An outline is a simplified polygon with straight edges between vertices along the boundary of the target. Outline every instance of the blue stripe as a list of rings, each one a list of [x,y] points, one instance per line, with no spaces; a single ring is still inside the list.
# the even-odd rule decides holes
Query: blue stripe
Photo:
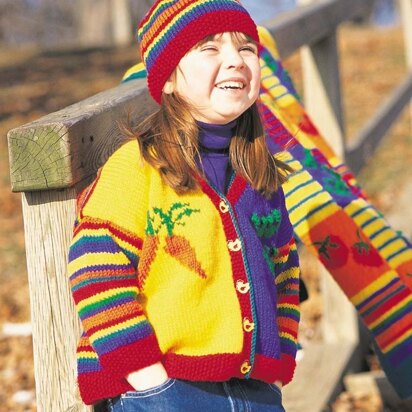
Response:
[[[396,234],[395,236],[389,239],[378,248],[379,252],[380,251],[386,247],[388,246],[395,241],[399,239],[399,238]]]
[[[365,228],[372,223],[379,219],[379,217],[375,216],[371,218],[364,222],[361,226],[363,229]]]
[[[393,253],[392,255],[388,256],[387,260],[390,261],[392,259],[405,251],[409,250],[409,248],[406,244],[406,246],[398,251]]]
[[[371,206],[367,205],[369,206],[366,206],[356,211],[355,213],[351,214],[351,217],[354,218],[356,217],[365,211],[371,208]]]
[[[137,325],[131,327],[126,329],[121,330],[121,337],[118,337],[120,330],[104,338],[99,339],[93,342],[93,345],[96,349],[100,356],[107,353],[114,351],[119,348],[126,345],[134,343],[151,335],[153,331],[151,327],[147,321],[143,321]]]
[[[194,22],[204,15],[212,12],[216,9],[208,3],[214,3],[212,2],[202,2],[189,11],[185,11],[183,16],[176,21],[166,32],[158,44],[153,47],[146,59],[146,66],[149,71],[156,62],[160,54],[168,47],[170,43],[180,32],[182,27],[186,28],[190,24]],[[239,11],[245,14],[245,9],[237,3],[233,1],[219,5],[219,11]]]
[[[69,254],[69,261],[72,261],[80,257],[85,254],[92,253],[117,253],[121,250],[119,247],[110,236],[105,235],[101,236],[85,236],[80,239],[70,247]]]
[[[374,239],[382,233],[388,230],[391,230],[391,228],[387,226],[385,226],[370,236],[370,240],[373,240]]]
[[[302,183],[295,187],[291,191],[287,193],[286,198],[287,198],[292,195],[299,190],[313,183],[314,181],[315,180],[311,179],[309,181]]]

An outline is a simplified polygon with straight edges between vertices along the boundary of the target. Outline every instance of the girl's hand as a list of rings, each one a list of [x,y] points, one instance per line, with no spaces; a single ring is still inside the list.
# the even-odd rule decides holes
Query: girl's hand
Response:
[[[281,390],[283,386],[283,383],[280,381],[278,380],[273,383],[280,388]]]
[[[131,386],[137,391],[141,391],[153,388],[162,384],[168,379],[168,375],[162,363],[158,362],[158,363],[151,365],[147,367],[131,373],[125,378]]]

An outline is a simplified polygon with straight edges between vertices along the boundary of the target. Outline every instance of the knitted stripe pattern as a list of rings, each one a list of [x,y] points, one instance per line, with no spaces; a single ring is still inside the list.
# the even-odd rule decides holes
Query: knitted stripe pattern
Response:
[[[141,56],[148,72],[148,88],[154,100],[160,103],[162,90],[164,85],[184,55],[201,40],[210,35],[226,32],[243,32],[259,43],[259,39],[256,26],[248,13],[237,0],[159,0],[151,8],[139,25],[137,34],[140,45]]]
[[[379,346],[378,351],[387,375],[393,382],[399,394],[404,397],[412,397],[412,388],[409,383],[412,378],[412,245],[402,234],[389,226],[382,214],[373,207],[342,160],[336,156],[312,123],[297,97],[296,92],[280,62],[272,39],[266,30],[259,28],[261,38],[269,48],[261,50],[262,81],[261,88],[261,111],[270,140],[269,144],[272,151],[285,150],[284,159],[297,171],[284,186],[287,206],[296,236],[319,258],[354,305]]]
[[[253,190],[242,177],[234,175],[225,196],[198,176],[200,190],[178,196],[174,190],[164,184],[158,171],[141,162],[137,141],[130,141],[116,151],[101,170],[95,182],[79,196],[77,217],[69,254],[69,270],[72,292],[84,331],[78,346],[78,382],[82,399],[88,404],[132,390],[125,378],[129,373],[161,361],[170,377],[189,380],[223,381],[232,378],[251,378],[272,382],[278,379],[286,383],[293,379],[299,317],[299,265],[292,227],[286,210],[284,194],[281,189],[268,200]]]

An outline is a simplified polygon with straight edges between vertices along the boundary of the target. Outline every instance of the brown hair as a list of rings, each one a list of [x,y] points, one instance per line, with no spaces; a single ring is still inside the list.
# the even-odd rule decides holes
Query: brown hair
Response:
[[[199,128],[192,114],[194,109],[181,97],[175,93],[171,94],[163,94],[161,108],[135,127],[123,125],[122,129],[128,138],[137,138],[143,159],[159,171],[166,184],[173,188],[176,192],[181,193],[194,189],[198,186],[196,176],[200,171],[195,159],[200,158],[198,142]],[[237,118],[237,125],[229,147],[229,159],[234,171],[240,174],[250,183],[253,188],[269,198],[287,178],[288,173],[292,171],[291,167],[270,154],[266,144],[265,134],[256,103]]]

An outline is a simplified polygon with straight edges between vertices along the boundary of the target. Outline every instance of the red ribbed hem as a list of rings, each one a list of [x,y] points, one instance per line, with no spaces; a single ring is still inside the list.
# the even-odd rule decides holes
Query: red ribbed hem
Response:
[[[157,340],[154,334],[152,334],[133,343],[120,347],[113,351],[99,357],[101,364],[105,370],[109,371],[112,379],[116,379],[123,378],[130,373],[161,361],[163,356],[158,344]]]
[[[164,356],[163,361],[169,377],[179,379],[194,381],[226,381],[232,378],[244,378],[244,376],[240,371],[241,365],[248,359],[247,356],[240,354],[228,354],[201,356],[197,357],[172,354],[168,354]],[[81,396],[84,402],[89,405],[97,402],[103,399],[115,397],[123,393],[133,389],[124,378],[120,379],[114,379],[113,373],[105,371],[83,374],[78,380]],[[295,359],[287,355],[283,355],[281,360],[269,358],[262,355],[256,355],[253,369],[250,378],[263,381],[268,383],[272,383],[279,380],[286,384],[290,382],[292,378],[296,364]]]
[[[251,374],[251,378],[263,381],[270,383],[274,383],[275,381],[279,380],[285,385],[289,383],[292,380],[296,366],[296,362],[295,358],[285,354],[281,356],[281,360],[266,357],[262,355],[257,354],[255,357],[254,367]]]

